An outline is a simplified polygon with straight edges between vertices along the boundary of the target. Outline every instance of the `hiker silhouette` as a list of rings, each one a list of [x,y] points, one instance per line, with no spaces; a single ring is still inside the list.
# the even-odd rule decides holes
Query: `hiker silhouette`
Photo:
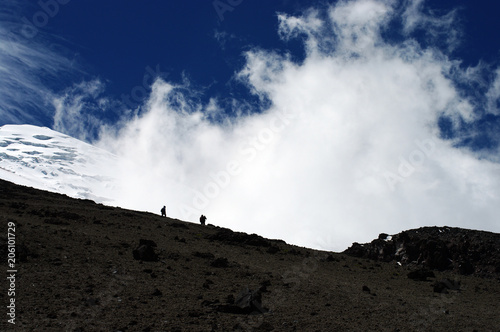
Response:
[[[201,215],[200,218],[200,223],[203,225],[205,225],[205,222],[207,218],[205,217],[207,216]]]
[[[161,208],[161,215],[162,217],[166,217],[166,206],[163,206],[162,210]]]

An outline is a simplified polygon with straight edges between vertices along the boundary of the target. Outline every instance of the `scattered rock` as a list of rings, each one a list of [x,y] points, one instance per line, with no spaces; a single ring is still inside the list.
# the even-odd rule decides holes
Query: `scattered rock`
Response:
[[[274,326],[268,322],[262,322],[259,326],[255,327],[254,330],[260,332],[270,332],[275,330]]]
[[[256,234],[248,234],[240,232],[233,232],[232,230],[221,228],[218,232],[214,234],[207,237],[208,239],[213,240],[220,241],[224,243],[235,245],[247,245],[259,247],[271,247],[273,242],[275,243],[279,242],[284,244],[286,242],[279,240],[268,240]]]
[[[189,317],[198,318],[202,316],[203,316],[203,312],[192,310],[193,311],[189,311],[188,315]]]
[[[55,225],[65,226],[70,225],[70,223],[56,218],[49,218],[44,220],[44,222],[48,224]]]
[[[339,262],[341,261],[337,258],[336,258],[331,254],[329,254],[325,260],[328,262]]]
[[[154,296],[162,296],[163,294],[159,289],[155,289],[155,291],[151,294]]]
[[[175,236],[174,240],[178,242],[185,243],[186,243],[186,242],[185,238],[180,238],[177,236]]]
[[[140,245],[147,245],[153,247],[157,247],[157,245],[154,241],[150,240],[140,239]]]
[[[149,261],[153,262],[158,261],[158,256],[155,252],[154,248],[157,246],[155,242],[150,240],[145,240],[141,239],[138,248],[133,251],[133,255],[134,259],[144,261]]]
[[[259,313],[264,313],[268,311],[268,310],[262,307],[262,299],[261,290],[253,291],[246,287],[238,296],[235,301],[235,305],[242,309],[244,311],[250,313],[256,312]]]
[[[57,314],[53,312],[51,314],[50,312],[47,316],[47,318],[52,319],[57,319]]]
[[[321,331],[350,329],[364,330],[383,329],[394,332],[416,329],[422,330],[443,327],[456,330],[464,327],[473,316],[476,330],[494,330],[495,293],[498,289],[496,279],[476,278],[476,273],[499,267],[495,242],[465,233],[463,239],[454,240],[450,231],[437,236],[433,230],[419,234],[410,232],[397,237],[381,236],[372,244],[358,245],[360,258],[367,254],[379,261],[369,262],[362,258],[353,259],[337,253],[317,252],[304,248],[288,246],[270,240],[260,242],[258,238],[231,233],[225,238],[230,244],[202,238],[221,230],[216,227],[199,230],[198,225],[189,225],[191,231],[167,226],[174,220],[166,219],[159,233],[156,228],[160,222],[153,217],[122,222],[122,213],[113,218],[99,209],[83,209],[79,202],[67,207],[85,216],[82,222],[71,222],[74,235],[70,236],[65,231],[68,227],[43,223],[46,218],[60,218],[43,212],[43,217],[34,217],[23,211],[19,213],[20,222],[25,223],[25,230],[17,232],[17,245],[28,244],[30,251],[36,251],[41,257],[35,260],[28,251],[28,264],[21,265],[20,283],[35,287],[20,287],[27,299],[20,308],[19,317],[26,317],[27,330],[56,330],[61,327],[60,320],[70,320],[70,331],[81,331],[107,329],[115,331],[230,331],[237,323],[239,331]],[[140,264],[129,255],[143,246],[157,253],[161,262]],[[470,277],[461,277],[449,272],[432,274],[431,266],[441,265],[447,268],[458,268],[461,274],[475,274]],[[448,304],[467,283],[466,306]],[[0,234],[0,253],[6,254],[5,234]],[[388,258],[402,262],[402,266],[381,263]],[[432,280],[427,283],[407,281],[406,274],[418,280]],[[320,265],[314,272],[309,263],[313,258]],[[103,226],[91,224],[98,218],[104,220]],[[57,201],[53,203],[60,210],[65,205]],[[136,227],[139,223],[142,227],[138,237]],[[454,279],[464,279],[462,286]],[[142,237],[156,240],[138,241]],[[246,284],[250,287],[238,293]],[[103,240],[106,233],[111,240]],[[492,262],[484,260],[488,254]],[[363,267],[376,269],[363,271]],[[269,254],[278,249],[277,255]]]
[[[181,257],[181,255],[177,253],[171,252],[166,255],[166,258],[176,261],[178,261]]]
[[[167,225],[171,227],[186,229],[190,229],[189,228],[186,224],[182,223],[174,222],[172,223],[168,223]]]
[[[433,284],[433,288],[434,292],[441,293],[448,293],[448,290],[460,290],[460,282],[458,281],[451,280],[447,278],[439,281],[437,281]]]
[[[221,257],[219,258],[218,258],[213,261],[212,261],[210,265],[213,267],[220,268],[225,268],[229,267],[229,262],[227,258]]]
[[[267,249],[267,253],[271,254],[275,254],[275,253],[279,252],[280,249],[278,248],[280,247],[274,246],[273,245],[271,246]]]
[[[206,306],[211,306],[219,304],[221,302],[218,300],[213,301],[205,300],[203,301],[202,301],[201,305]]]
[[[16,259],[20,261],[21,262],[26,262],[28,256],[35,256],[37,255],[33,255],[24,244],[19,243],[19,244],[16,245]]]
[[[459,271],[460,274],[465,275],[469,275],[474,273],[475,269],[471,262],[469,260],[465,260],[461,262],[460,262],[458,267]],[[497,272],[499,272],[498,270]]]
[[[207,280],[203,283],[203,288],[210,289],[210,285],[214,284],[215,283],[211,280],[209,279],[205,279]]]
[[[416,281],[427,281],[427,278],[435,278],[435,274],[431,271],[424,269],[417,269],[419,270],[412,271],[407,274],[408,278],[409,278]]]
[[[193,256],[206,259],[214,259],[215,257],[215,255],[211,253],[207,252],[195,252],[194,251]]]
[[[386,240],[389,236],[388,234],[384,233],[380,233],[378,237],[379,240]]]
[[[263,292],[268,292],[267,287],[271,286],[271,281],[269,280],[264,280],[261,284],[260,291]]]
[[[453,270],[464,275],[474,274],[484,276],[490,276],[500,273],[500,235],[495,233],[448,227],[423,227],[418,229],[408,230],[392,236],[382,233],[370,243],[365,244],[353,243],[344,253],[354,257],[365,258],[381,261],[396,261],[402,265],[416,265],[433,270]]]
[[[99,304],[100,302],[101,301],[97,298],[88,298],[90,299],[85,300],[85,305],[88,306],[94,306]]]
[[[262,314],[268,312],[268,309],[262,306],[262,297],[260,289],[256,291],[253,291],[248,288],[245,288],[234,301],[234,304],[219,305],[216,309],[220,312],[249,315],[250,314]]]
[[[350,247],[344,251],[344,253],[354,257],[364,257],[369,258],[371,257],[370,253],[370,249],[368,248],[368,244],[360,244],[356,242],[354,242],[351,247]]]

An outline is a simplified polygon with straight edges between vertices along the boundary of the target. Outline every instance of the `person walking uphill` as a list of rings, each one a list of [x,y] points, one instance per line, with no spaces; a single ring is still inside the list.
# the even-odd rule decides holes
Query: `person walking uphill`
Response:
[[[200,221],[201,225],[205,225],[205,222],[207,218],[205,217],[207,216],[201,215],[200,217]]]
[[[161,215],[162,217],[166,217],[166,206],[163,206],[161,210]]]

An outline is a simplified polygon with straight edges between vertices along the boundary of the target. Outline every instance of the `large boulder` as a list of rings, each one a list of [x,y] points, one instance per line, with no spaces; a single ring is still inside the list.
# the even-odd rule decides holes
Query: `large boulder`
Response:
[[[343,253],[353,256],[381,261],[395,261],[403,265],[417,265],[424,268],[434,270],[452,270],[463,275],[474,274],[492,276],[500,272],[500,234],[487,232],[448,227],[423,227],[418,229],[408,230],[392,236],[383,233],[370,243],[363,244],[355,243]]]
[[[230,303],[225,305],[219,305],[217,308],[218,311],[228,313],[248,315],[263,314],[269,311],[267,308],[263,307],[262,302],[262,287],[257,290],[250,290],[249,288],[245,288],[238,296],[238,297],[234,299],[234,303]],[[233,297],[231,295],[231,302],[233,302]]]
[[[138,247],[134,250],[133,251],[133,255],[134,259],[142,261],[149,261],[154,262],[158,261],[158,256],[155,252],[154,248],[158,246],[156,244],[154,241],[141,239]]]

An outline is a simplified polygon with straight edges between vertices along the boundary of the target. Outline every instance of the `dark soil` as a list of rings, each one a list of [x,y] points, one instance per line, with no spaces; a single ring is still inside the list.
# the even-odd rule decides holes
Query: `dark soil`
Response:
[[[324,252],[290,245],[280,240],[271,240],[210,225],[204,226],[154,215],[101,205],[88,200],[75,200],[63,195],[45,192],[0,181],[0,220],[4,229],[0,234],[0,252],[4,260],[4,273],[7,274],[7,226],[9,222],[15,224],[16,248],[15,325],[9,324],[7,313],[9,283],[5,278],[0,295],[0,302],[5,311],[0,326],[0,331],[471,331],[500,331],[500,284],[498,269],[498,234],[466,230],[435,228],[426,229],[421,237],[416,236],[416,230],[378,242],[373,245],[356,245],[345,253]]]

